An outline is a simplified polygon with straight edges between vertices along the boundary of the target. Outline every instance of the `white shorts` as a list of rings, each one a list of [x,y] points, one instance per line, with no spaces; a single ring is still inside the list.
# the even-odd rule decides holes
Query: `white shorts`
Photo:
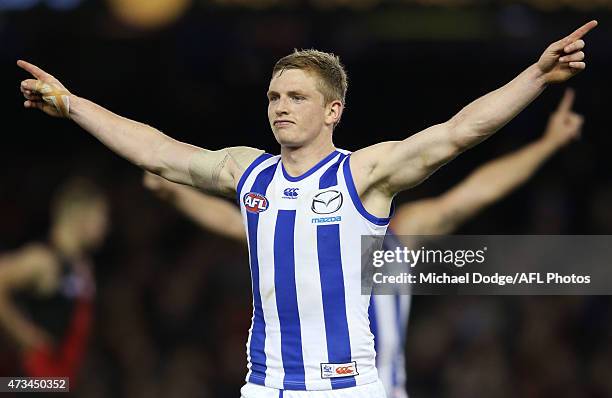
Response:
[[[280,390],[251,383],[245,384],[241,389],[241,398],[386,398],[384,387],[379,379],[377,382],[357,386],[333,390],[314,391]]]

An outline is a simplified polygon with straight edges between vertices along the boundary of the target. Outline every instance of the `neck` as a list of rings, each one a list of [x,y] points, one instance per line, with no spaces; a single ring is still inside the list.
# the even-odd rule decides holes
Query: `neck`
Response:
[[[59,253],[59,254],[65,258],[71,258],[71,259],[83,257],[84,253],[83,249],[78,238],[73,230],[69,225],[58,223],[51,229],[50,240],[52,245]]]
[[[299,147],[281,147],[281,157],[284,168],[291,176],[299,176],[305,173],[332,152],[336,149],[330,139],[329,141],[322,144],[316,143]]]

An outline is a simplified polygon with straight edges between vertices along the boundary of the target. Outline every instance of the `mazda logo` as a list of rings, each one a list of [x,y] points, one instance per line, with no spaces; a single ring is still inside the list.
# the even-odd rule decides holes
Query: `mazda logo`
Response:
[[[319,214],[330,214],[335,212],[339,210],[343,203],[343,197],[342,193],[336,190],[328,190],[319,193],[313,197],[311,208],[314,213]]]

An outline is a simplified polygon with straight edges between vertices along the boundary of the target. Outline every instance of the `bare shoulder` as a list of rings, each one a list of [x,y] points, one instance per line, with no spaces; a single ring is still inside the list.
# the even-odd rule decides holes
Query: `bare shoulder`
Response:
[[[262,150],[244,146],[238,147],[230,147],[214,151],[210,150],[201,149],[193,155],[190,160],[189,170],[192,180],[192,185],[206,192],[228,196],[233,195],[239,178],[247,167],[265,151]]]
[[[350,168],[357,190],[361,194],[376,186],[380,182],[376,172],[379,165],[384,162],[397,142],[393,141],[380,143],[360,149],[351,154]]]
[[[354,152],[351,156],[351,164],[352,168],[357,169],[361,168],[370,169],[374,168],[380,161],[385,159],[385,157],[397,142],[395,141],[390,141],[386,142],[383,142],[360,149]]]
[[[235,147],[230,147],[226,149],[229,155],[237,168],[239,172],[242,172],[260,156],[265,152],[260,149],[244,146],[237,146]]]

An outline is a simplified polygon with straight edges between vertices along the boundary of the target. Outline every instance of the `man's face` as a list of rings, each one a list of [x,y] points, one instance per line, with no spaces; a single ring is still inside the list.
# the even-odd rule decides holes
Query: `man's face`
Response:
[[[109,211],[108,204],[103,200],[95,200],[84,206],[81,210],[79,219],[81,220],[80,227],[81,225],[80,235],[84,242],[86,249],[91,250],[95,250],[99,248],[105,239],[109,225]]]
[[[271,80],[268,92],[268,116],[271,127],[276,139],[282,146],[291,147],[300,147],[312,141],[321,134],[326,123],[326,109],[324,97],[317,87],[318,77],[312,73],[296,69],[289,69],[276,74]]]

